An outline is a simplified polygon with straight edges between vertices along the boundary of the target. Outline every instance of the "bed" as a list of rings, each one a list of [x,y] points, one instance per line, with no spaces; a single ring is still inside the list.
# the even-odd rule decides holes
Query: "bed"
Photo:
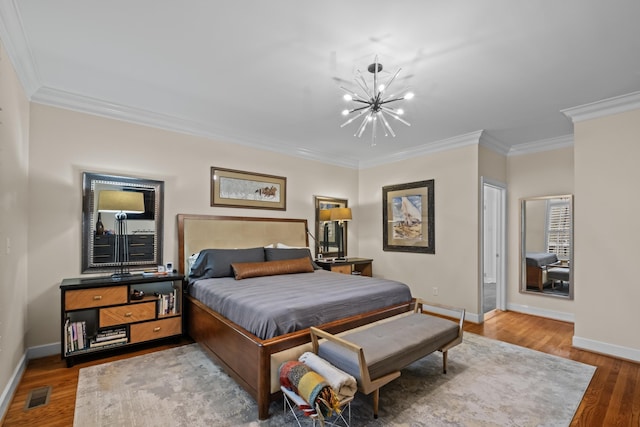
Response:
[[[547,275],[547,271],[550,266],[558,265],[558,259],[556,253],[536,252],[526,252],[526,281],[527,287],[534,287],[542,291],[545,284],[552,280]]]
[[[300,263],[306,271],[280,275],[252,276],[256,269],[261,269],[265,262],[256,261],[248,255],[243,259],[233,262],[232,277],[201,277],[197,280],[190,280],[185,298],[186,329],[188,334],[212,355],[225,371],[258,402],[258,419],[268,419],[270,403],[281,395],[276,368],[284,361],[290,360],[311,349],[309,326],[316,326],[335,334],[412,310],[412,298],[407,286],[396,282],[313,269],[313,261],[300,258],[288,260],[269,259],[269,267],[290,268],[290,263]],[[291,248],[308,247],[307,222],[303,219],[235,217],[179,214],[178,218],[179,270],[186,272],[192,266],[198,271],[202,265],[191,264],[195,255],[210,250],[217,256],[216,250],[263,249],[277,258],[284,252],[270,251],[264,246]],[[272,306],[284,308],[270,324],[262,320],[247,323],[244,315],[264,314]],[[257,295],[249,310],[239,308],[235,299],[241,288],[248,294]],[[273,304],[284,297],[276,295],[272,301],[267,286],[284,289],[287,304]],[[217,306],[203,296],[207,287],[223,292],[216,297],[222,304]],[[390,297],[384,282],[391,282],[404,290]],[[320,299],[320,294],[326,294],[318,309],[306,305]],[[306,282],[310,288],[294,292],[303,287]],[[302,319],[304,314],[311,314],[310,318]],[[310,263],[312,272],[307,270]],[[315,290],[316,294],[306,294]],[[235,279],[239,274],[242,280]]]

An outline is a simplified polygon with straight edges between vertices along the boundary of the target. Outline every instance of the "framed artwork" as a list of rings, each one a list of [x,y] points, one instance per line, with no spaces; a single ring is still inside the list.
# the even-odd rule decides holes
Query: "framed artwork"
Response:
[[[277,176],[221,168],[211,167],[211,206],[234,207],[281,210],[286,210],[286,178]]]
[[[394,251],[424,253],[435,254],[434,201],[434,180],[429,180],[383,187],[383,251]]]

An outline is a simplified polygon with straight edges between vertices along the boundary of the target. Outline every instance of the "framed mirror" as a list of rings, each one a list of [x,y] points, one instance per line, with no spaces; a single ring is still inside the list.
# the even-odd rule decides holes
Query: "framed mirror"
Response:
[[[520,288],[521,292],[573,299],[574,286],[573,279],[573,195],[556,195],[520,199],[521,211]]]
[[[340,229],[337,221],[331,221],[329,215],[328,210],[334,208],[348,208],[348,201],[344,199],[320,196],[314,196],[315,206],[315,248],[316,258],[320,254],[324,257],[337,257],[339,252],[339,247]],[[344,224],[344,254],[346,257],[347,251],[347,221]]]
[[[113,272],[124,267],[132,269],[143,269],[162,265],[163,229],[163,204],[164,182],[138,178],[89,173],[84,172],[83,177],[82,255],[82,273]],[[100,195],[106,196],[120,194],[131,196],[140,201],[141,205],[134,213],[127,213],[124,225],[116,219],[118,214],[111,210],[99,209]],[[117,239],[115,234],[122,230],[127,239]]]

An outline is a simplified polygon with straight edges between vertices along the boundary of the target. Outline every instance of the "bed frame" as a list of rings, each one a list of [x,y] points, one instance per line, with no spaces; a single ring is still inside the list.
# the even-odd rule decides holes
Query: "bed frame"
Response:
[[[212,355],[215,361],[258,402],[258,419],[268,419],[270,402],[281,396],[281,391],[272,392],[272,355],[292,348],[310,343],[311,339],[309,328],[265,340],[259,338],[193,298],[187,295],[185,301],[186,328],[189,335]],[[207,248],[246,248],[278,243],[294,246],[308,246],[307,219],[295,219],[217,216],[178,214],[179,267],[181,272],[186,272],[186,261],[190,255]],[[317,326],[326,331],[334,334],[405,312],[412,308],[410,303],[397,305]]]

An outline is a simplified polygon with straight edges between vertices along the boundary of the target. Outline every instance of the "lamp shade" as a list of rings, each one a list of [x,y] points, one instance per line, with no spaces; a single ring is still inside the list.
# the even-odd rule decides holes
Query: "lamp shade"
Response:
[[[330,220],[333,221],[348,221],[352,219],[352,215],[351,208],[333,208],[329,210],[330,212]]]
[[[329,209],[320,209],[319,212],[319,221],[323,222],[330,221],[331,219],[331,213]]]
[[[98,201],[98,211],[105,212],[143,213],[145,211],[143,194],[141,192],[129,191],[120,191],[104,190],[99,192]]]

